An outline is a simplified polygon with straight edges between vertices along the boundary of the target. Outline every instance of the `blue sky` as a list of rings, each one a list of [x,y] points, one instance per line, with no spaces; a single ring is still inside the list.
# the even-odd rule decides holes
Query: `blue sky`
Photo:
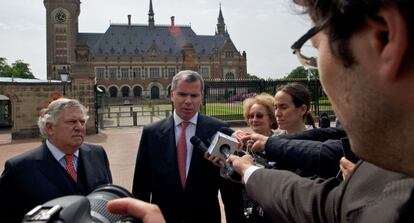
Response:
[[[263,78],[275,78],[284,76],[299,65],[295,57],[290,50],[290,45],[303,34],[307,31],[310,25],[308,18],[302,15],[298,15],[289,0],[263,0],[259,1],[245,0],[221,0],[222,11],[228,30],[235,45],[241,51],[245,50],[247,54],[247,72]],[[42,0],[16,0],[3,2],[0,11],[0,57],[7,57],[9,65],[18,59],[30,64],[32,71],[36,77],[42,79],[46,79],[46,12]],[[127,23],[127,15],[132,14],[132,23],[147,23],[148,15],[149,0],[83,0],[81,6],[81,12],[79,20],[79,32],[105,32],[110,23]],[[215,31],[220,1],[204,0],[153,0],[153,4],[156,24],[170,24],[170,16],[175,16],[175,24],[180,25],[190,25],[197,34],[206,35],[213,35]]]

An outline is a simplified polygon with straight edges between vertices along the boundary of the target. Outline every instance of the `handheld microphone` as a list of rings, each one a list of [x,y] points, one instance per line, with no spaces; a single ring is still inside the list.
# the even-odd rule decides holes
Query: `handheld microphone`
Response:
[[[203,152],[207,152],[208,150],[208,148],[206,146],[199,137],[195,136],[192,136],[190,139],[190,141],[193,145],[194,147],[199,149],[203,151]]]
[[[229,136],[233,137],[233,134],[236,132],[232,129],[227,127],[221,127],[219,130],[219,132],[221,132]]]
[[[241,181],[241,176],[234,170],[233,166],[228,163],[228,162],[221,160],[220,161],[220,165],[221,163],[224,167],[220,169],[220,173],[221,177],[228,179],[229,179],[234,182],[240,183]],[[194,147],[199,149],[203,151],[204,152],[209,152],[209,150],[199,137],[195,136],[190,137],[190,141],[193,145]],[[226,156],[227,158],[230,154],[229,149],[228,153],[229,152]]]
[[[268,168],[272,168],[273,166],[269,164],[266,158],[262,157],[262,154],[250,151],[252,150],[250,149],[253,144],[253,142],[252,141],[248,141],[244,146],[246,147],[246,151],[252,156],[256,163],[256,166]],[[221,132],[229,136],[233,137],[234,132],[236,132],[232,129],[227,127],[221,127],[219,130],[219,132]],[[223,153],[224,155],[226,151],[222,151]]]
[[[214,136],[212,141],[208,149],[209,154],[219,158],[223,160],[225,160],[232,154],[237,150],[238,143],[237,139],[234,138],[223,133],[219,131],[214,135]]]

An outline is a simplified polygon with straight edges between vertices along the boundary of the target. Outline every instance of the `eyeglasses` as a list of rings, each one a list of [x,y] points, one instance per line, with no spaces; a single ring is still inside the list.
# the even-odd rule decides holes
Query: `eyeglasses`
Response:
[[[250,119],[254,119],[256,117],[258,119],[262,119],[265,115],[269,115],[268,114],[258,113],[252,113],[248,115],[249,120]]]
[[[315,57],[308,57],[304,55],[301,53],[301,49],[305,43],[324,28],[324,26],[314,26],[309,30],[292,45],[291,48],[301,64],[306,67],[311,68],[317,69],[317,58]]]

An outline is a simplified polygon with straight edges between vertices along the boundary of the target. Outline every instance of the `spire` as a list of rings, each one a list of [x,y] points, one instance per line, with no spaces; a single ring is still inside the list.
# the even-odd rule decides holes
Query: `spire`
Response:
[[[222,13],[221,6],[221,2],[219,5],[219,12],[218,23],[220,24],[224,24],[224,19]]]
[[[150,0],[150,5],[148,16],[148,23],[150,28],[153,28],[154,26],[154,13],[152,4],[152,0]]]
[[[220,2],[219,9],[219,14],[218,18],[217,29],[216,34],[220,34],[225,35],[226,33],[225,25],[224,20],[224,19],[221,8],[221,4]]]

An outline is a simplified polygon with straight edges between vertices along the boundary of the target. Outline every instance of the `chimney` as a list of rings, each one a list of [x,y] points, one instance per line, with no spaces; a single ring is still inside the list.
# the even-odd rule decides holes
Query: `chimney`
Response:
[[[128,18],[128,28],[131,28],[131,16],[129,13]]]
[[[174,23],[175,17],[176,16],[171,16],[171,27],[174,27],[175,25],[175,21]]]

